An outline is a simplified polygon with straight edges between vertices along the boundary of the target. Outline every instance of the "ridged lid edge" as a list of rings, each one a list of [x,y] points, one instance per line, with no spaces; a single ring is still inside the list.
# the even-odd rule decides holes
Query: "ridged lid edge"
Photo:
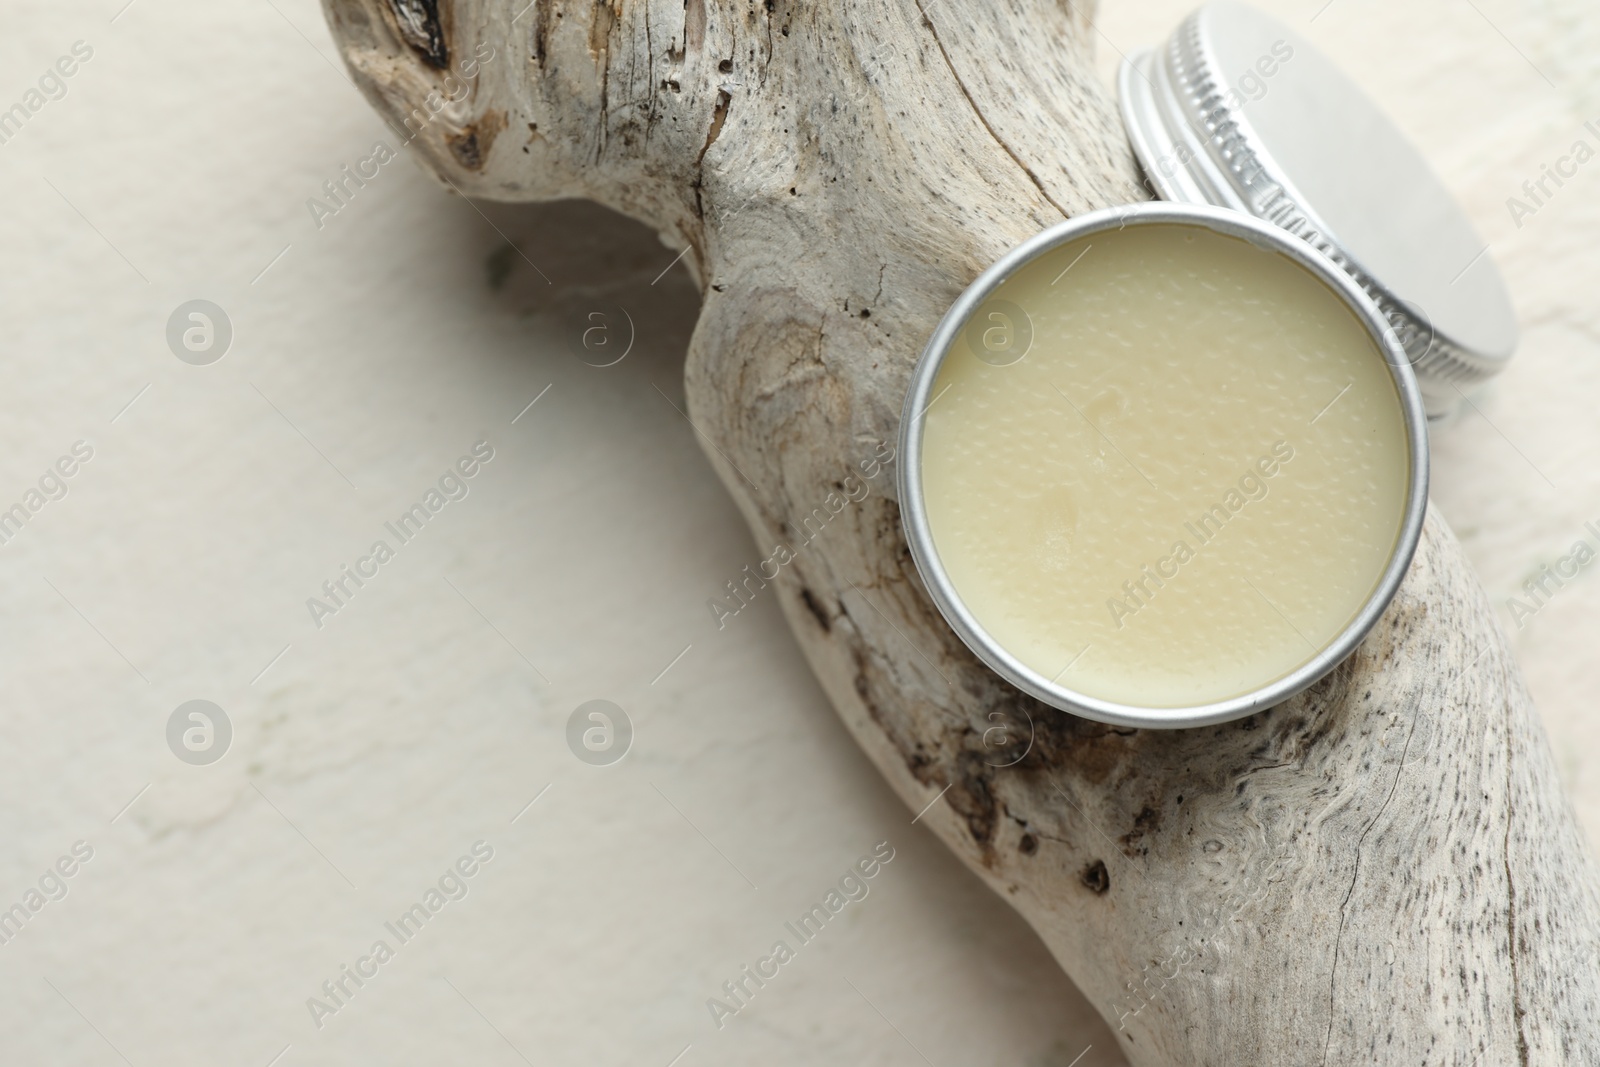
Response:
[[[1409,359],[1433,411],[1441,414],[1456,407],[1460,388],[1485,380],[1502,371],[1506,360],[1482,356],[1439,334],[1423,311],[1410,306],[1360,266],[1340,246],[1271,156],[1251,142],[1251,130],[1205,48],[1199,10],[1190,15],[1169,39],[1160,68],[1134,72],[1147,80],[1151,74],[1167,78],[1175,103],[1186,113],[1180,117],[1192,146],[1202,148],[1215,177],[1220,174],[1251,213],[1299,237],[1343,269],[1374,302]],[[1123,118],[1131,127],[1140,117],[1124,93]],[[1144,60],[1150,68],[1156,67],[1153,54],[1147,53],[1126,59],[1128,66]],[[1181,165],[1193,170],[1196,160],[1193,153]],[[1140,156],[1147,172],[1157,163]],[[1125,89],[1136,83],[1126,76],[1122,81]],[[1133,138],[1137,150],[1142,139]]]

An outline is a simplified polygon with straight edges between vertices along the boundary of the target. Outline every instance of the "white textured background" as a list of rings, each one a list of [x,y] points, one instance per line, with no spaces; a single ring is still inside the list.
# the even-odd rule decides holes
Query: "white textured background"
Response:
[[[1021,923],[915,825],[837,724],[768,600],[716,631],[704,601],[757,556],[674,403],[695,297],[669,252],[628,224],[576,206],[478,209],[438,191],[407,158],[394,161],[319,232],[305,200],[388,133],[342,76],[313,0],[12,0],[0,36],[0,109],[81,39],[95,55],[1,152],[0,508],[11,505],[80,437],[94,457],[0,554],[1,909],[81,838],[96,855],[0,952],[0,1063],[92,1065],[517,1064],[888,1064],[1068,1066],[1117,1063],[1108,1034]],[[1515,366],[1435,438],[1435,497],[1499,604],[1600,520],[1600,159],[1517,229],[1504,202],[1600,120],[1600,17],[1589,0],[1335,0],[1268,4],[1356,75],[1419,142],[1472,215],[1508,277],[1526,332]],[[1588,708],[1600,678],[1600,586],[1590,568],[1513,636],[1589,838],[1600,839],[1600,730]],[[704,1002],[879,840],[897,858],[725,1031],[713,1027]],[[497,457],[321,631],[303,604],[480,437]],[[496,858],[320,1031],[304,1004],[479,838]],[[568,355],[561,310],[620,301],[638,324],[635,350],[617,367],[596,371]],[[565,746],[567,714],[595,696],[625,707],[638,733],[617,766],[586,767]],[[220,763],[191,768],[166,749],[164,724],[177,704],[200,696],[226,708],[236,735]],[[163,337],[171,310],[197,296],[224,306],[236,331],[228,356],[206,368],[178,362]],[[1187,3],[1107,0],[1099,17],[1103,65],[1168,33]],[[547,287],[497,229],[557,283]]]

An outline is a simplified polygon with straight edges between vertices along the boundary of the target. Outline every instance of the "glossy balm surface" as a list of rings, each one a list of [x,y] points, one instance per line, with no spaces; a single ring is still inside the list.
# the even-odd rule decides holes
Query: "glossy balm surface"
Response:
[[[1193,707],[1240,697],[1286,676],[1331,645],[1371,598],[1397,548],[1410,486],[1405,409],[1383,351],[1341,297],[1289,257],[1198,226],[1161,223],[1100,232],[1059,246],[1020,268],[979,307],[941,366],[926,409],[921,464],[927,521],[940,562],[965,608],[1001,647],[1047,680],[1090,697],[1143,708]]]

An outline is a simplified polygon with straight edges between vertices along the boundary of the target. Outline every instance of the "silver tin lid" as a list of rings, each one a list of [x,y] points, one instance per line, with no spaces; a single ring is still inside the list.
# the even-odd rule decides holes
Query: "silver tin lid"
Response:
[[[1130,55],[1118,74],[1121,106],[1130,139],[1149,180],[1163,199],[1232,208],[1276,224],[1305,240],[1347,272],[1377,305],[1412,364],[1430,415],[1453,411],[1464,388],[1500,372],[1516,348],[1517,326],[1509,295],[1485,243],[1415,147],[1350,79],[1292,30],[1250,7],[1221,0],[1194,11],[1163,48]]]

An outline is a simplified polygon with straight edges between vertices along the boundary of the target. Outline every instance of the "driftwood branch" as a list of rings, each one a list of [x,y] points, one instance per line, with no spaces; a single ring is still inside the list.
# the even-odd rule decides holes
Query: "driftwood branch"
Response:
[[[1349,661],[1301,698],[1236,724],[1183,732],[1131,731],[1075,719],[1027,700],[979,665],[932,609],[907,555],[891,490],[843,510],[820,540],[773,578],[792,628],[849,729],[911,808],[949,790],[923,820],[1030,923],[1119,1034],[1125,1055],[1137,1065],[1430,1064],[1574,1064],[1600,1057],[1600,886],[1505,640],[1452,535],[1432,517],[1408,581],[1375,632]],[[707,452],[764,551],[802,536],[802,521],[895,435],[908,374],[919,348],[956,293],[1004,250],[1064,216],[1144,196],[1114,107],[1092,74],[1087,9],[1055,0],[882,0],[805,6],[782,0],[323,0],[349,69],[379,111],[457,192],[501,200],[588,197],[647,222],[680,249],[705,298],[685,370],[691,416],[715,443]]]

